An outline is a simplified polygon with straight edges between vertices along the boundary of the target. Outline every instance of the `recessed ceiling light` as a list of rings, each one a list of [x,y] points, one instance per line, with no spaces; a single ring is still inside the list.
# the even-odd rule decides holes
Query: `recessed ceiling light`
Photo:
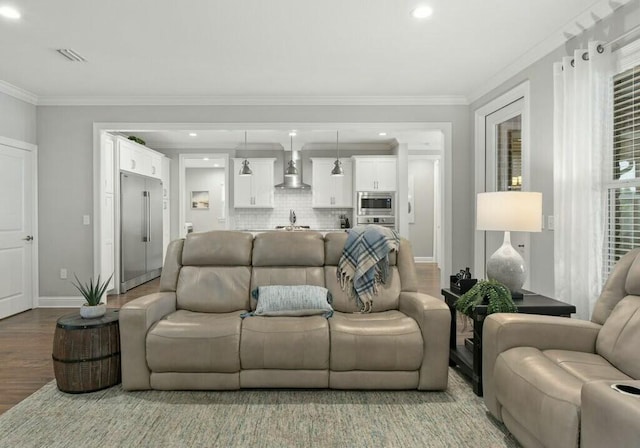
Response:
[[[219,167],[219,164],[216,163],[212,166],[216,167]]]
[[[2,16],[9,19],[13,19],[15,20],[20,19],[21,15],[17,10],[13,8],[8,6],[3,6],[5,7],[0,7],[0,16]]]
[[[412,18],[413,17],[417,19],[424,19],[429,17],[433,14],[433,10],[430,6],[424,5],[419,5],[411,11]]]
[[[377,135],[381,136],[385,136],[388,134],[385,132],[381,132]]]
[[[209,159],[210,158],[206,157],[202,159],[205,161],[208,161]]]
[[[197,133],[192,132],[188,134],[190,135],[188,136],[195,137],[197,136]]]

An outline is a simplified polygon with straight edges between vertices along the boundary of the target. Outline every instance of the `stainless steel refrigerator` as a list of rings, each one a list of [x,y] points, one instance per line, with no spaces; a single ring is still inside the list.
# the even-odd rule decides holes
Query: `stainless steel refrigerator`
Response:
[[[122,172],[120,177],[121,207],[120,219],[121,223],[120,242],[121,259],[120,292],[123,293],[134,287],[160,276],[163,262],[162,258],[163,250],[162,181],[134,174]]]

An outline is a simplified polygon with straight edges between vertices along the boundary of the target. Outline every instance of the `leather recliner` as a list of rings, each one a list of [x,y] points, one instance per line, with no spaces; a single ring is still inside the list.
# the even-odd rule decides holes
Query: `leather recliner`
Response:
[[[417,292],[415,265],[409,242],[403,239],[398,250],[390,254],[390,276],[375,297],[371,314],[359,314],[355,303],[339,286],[336,270],[347,236],[345,232],[322,235],[315,232],[269,232],[256,235],[231,230],[189,234],[186,239],[173,241],[168,249],[158,292],[129,302],[120,311],[122,382],[126,390],[156,389],[323,388],[350,389],[404,389],[441,390],[447,388],[450,312],[444,301]],[[333,296],[334,316],[328,319],[322,316],[288,317],[253,316],[242,319],[241,314],[257,307],[250,292],[261,285],[305,285],[325,286]]]
[[[629,396],[612,389],[610,385],[616,383],[640,386],[640,250],[634,249],[620,259],[611,273],[596,304],[590,321],[547,316],[508,314],[494,314],[487,317],[483,330],[483,384],[485,404],[493,416],[502,421],[524,447],[640,447],[640,397]]]

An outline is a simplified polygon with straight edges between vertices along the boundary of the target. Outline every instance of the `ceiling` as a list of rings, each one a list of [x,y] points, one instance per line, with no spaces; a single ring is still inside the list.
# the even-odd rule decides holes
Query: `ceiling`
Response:
[[[212,149],[245,149],[244,130],[224,130],[196,129],[194,130],[166,130],[123,132],[125,136],[134,135],[143,139],[149,147],[160,150],[165,149],[191,149],[195,148]],[[391,149],[400,142],[415,145],[421,145],[421,149],[430,149],[437,150],[442,149],[442,132],[437,130],[395,129],[386,131],[383,127],[379,129],[354,128],[340,130],[338,135],[340,147],[343,148],[368,150],[373,148],[384,149]],[[292,137],[289,134],[290,130],[276,129],[247,129],[247,142],[246,149],[252,150],[267,149],[282,149],[289,150],[293,146],[293,150],[308,149],[326,149],[334,151],[336,147],[336,129],[318,129],[296,130],[296,135]]]
[[[64,104],[66,98],[85,98],[88,103],[116,102],[133,97],[152,103],[163,98],[199,99],[250,98],[274,102],[279,98],[305,98],[308,103],[320,98],[425,98],[446,103],[466,103],[492,80],[526,55],[546,45],[549,51],[562,44],[573,32],[589,26],[606,10],[629,1],[579,0],[424,0],[435,10],[432,17],[420,22],[409,15],[418,0],[226,0],[192,0],[181,2],[167,0],[53,1],[31,0],[0,0],[0,5],[10,4],[19,10],[23,17],[15,22],[0,17],[0,80],[32,93],[37,104]],[[70,62],[58,54],[57,48],[71,48],[88,60],[82,63]]]

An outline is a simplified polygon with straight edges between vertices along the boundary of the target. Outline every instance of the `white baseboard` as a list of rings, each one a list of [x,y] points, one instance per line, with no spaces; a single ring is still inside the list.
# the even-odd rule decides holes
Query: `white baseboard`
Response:
[[[80,308],[85,301],[82,296],[41,296],[38,300],[38,308]]]
[[[414,257],[414,261],[417,263],[432,263],[434,262],[434,258],[432,257]]]

